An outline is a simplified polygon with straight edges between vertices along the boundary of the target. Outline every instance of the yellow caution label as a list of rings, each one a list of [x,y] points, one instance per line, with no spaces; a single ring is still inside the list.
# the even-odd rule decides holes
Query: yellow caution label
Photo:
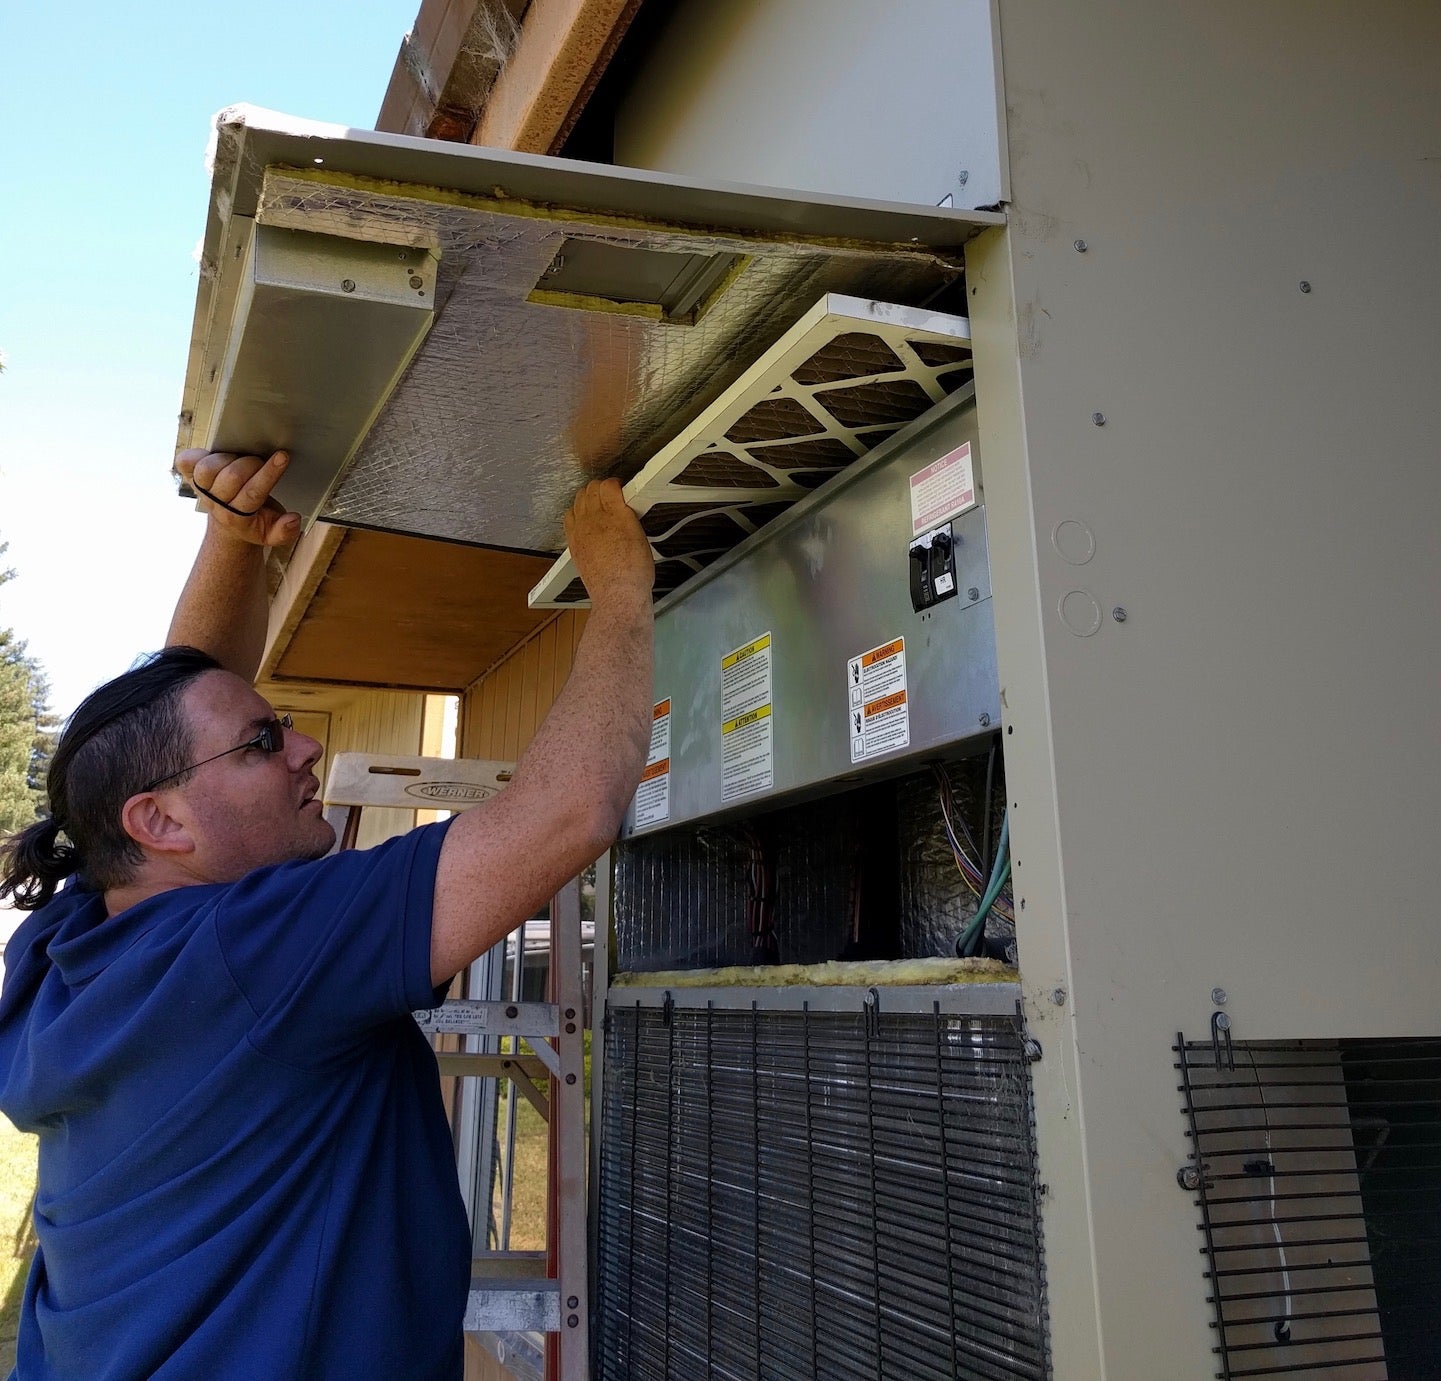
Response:
[[[753,641],[735,650],[722,659],[722,671],[728,670],[741,661],[769,648],[771,643],[771,637],[768,633]]]
[[[722,727],[723,736],[751,724],[771,717],[771,706],[767,704],[724,723]]]

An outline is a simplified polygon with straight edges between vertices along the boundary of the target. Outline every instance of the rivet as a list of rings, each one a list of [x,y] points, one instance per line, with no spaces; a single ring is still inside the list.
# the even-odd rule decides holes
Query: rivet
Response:
[[[505,1012],[506,1017],[513,1019],[518,1016],[518,1008],[514,1005],[510,1005],[506,1007]]]
[[[564,1014],[566,1020],[574,1020],[576,1015],[576,1011],[574,1007],[569,1007],[565,1009]]]
[[[574,1328],[578,1326],[579,1320],[578,1315],[574,1314],[570,1314],[567,1318],[567,1327]]]
[[[565,1082],[569,1085],[574,1085],[576,1082],[576,1076],[573,1072],[565,1076]]]
[[[1076,252],[1081,253],[1087,252],[1088,247],[1087,242],[1083,239],[1076,239],[1073,243]]]
[[[1103,412],[1095,411],[1092,415],[1092,421],[1094,425],[1099,427],[1106,425],[1106,418]]]
[[[1299,284],[1299,290],[1304,294],[1309,294],[1312,290],[1312,284],[1307,280],[1301,280]]]
[[[577,1029],[575,1023],[571,1022],[566,1024],[565,1029],[566,1034],[574,1035]]]
[[[356,287],[356,282],[352,279],[347,278],[341,281],[341,288],[343,292],[348,293],[354,292]]]
[[[1112,611],[1113,620],[1119,623],[1124,623],[1127,619],[1128,615],[1126,609],[1120,606],[1115,606]]]
[[[567,1309],[578,1309],[579,1300],[577,1296],[572,1295],[567,1298]]]

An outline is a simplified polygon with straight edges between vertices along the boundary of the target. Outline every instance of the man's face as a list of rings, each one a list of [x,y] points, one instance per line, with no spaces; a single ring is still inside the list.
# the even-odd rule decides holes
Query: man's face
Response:
[[[319,741],[293,730],[286,730],[284,750],[276,754],[255,748],[229,754],[199,767],[185,784],[178,788],[196,846],[195,861],[211,881],[234,881],[256,867],[323,856],[334,843],[334,830],[322,819],[319,783],[312,769],[323,753]],[[199,761],[254,738],[275,711],[239,676],[219,670],[202,674],[186,688],[180,704],[192,733],[193,760]]]

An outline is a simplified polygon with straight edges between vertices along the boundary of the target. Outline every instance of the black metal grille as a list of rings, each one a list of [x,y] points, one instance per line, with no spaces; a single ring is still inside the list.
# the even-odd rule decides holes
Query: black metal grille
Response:
[[[1196,1162],[1186,1181],[1196,1184],[1215,1321],[1219,1377],[1345,1377],[1349,1381],[1405,1381],[1441,1377],[1441,1323],[1435,1303],[1441,1282],[1441,1040],[1224,1042],[1224,1032],[1214,1041],[1177,1041],[1178,1064]]]
[[[600,1215],[598,1352],[600,1381],[692,1381],[703,1378],[848,1381],[1041,1378],[1049,1375],[1029,1084],[1021,1034],[1014,1022],[946,1014],[726,1010],[630,1006],[619,990],[608,1015]]]

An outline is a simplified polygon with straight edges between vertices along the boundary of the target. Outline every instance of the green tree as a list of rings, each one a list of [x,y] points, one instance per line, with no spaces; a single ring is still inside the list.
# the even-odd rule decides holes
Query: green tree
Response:
[[[49,685],[39,664],[28,653],[26,644],[9,629],[0,627],[0,836],[27,827],[45,811],[44,782],[54,744],[55,724],[48,707]],[[14,571],[0,567],[0,587],[13,578]],[[0,558],[5,554],[8,544],[0,543]]]

